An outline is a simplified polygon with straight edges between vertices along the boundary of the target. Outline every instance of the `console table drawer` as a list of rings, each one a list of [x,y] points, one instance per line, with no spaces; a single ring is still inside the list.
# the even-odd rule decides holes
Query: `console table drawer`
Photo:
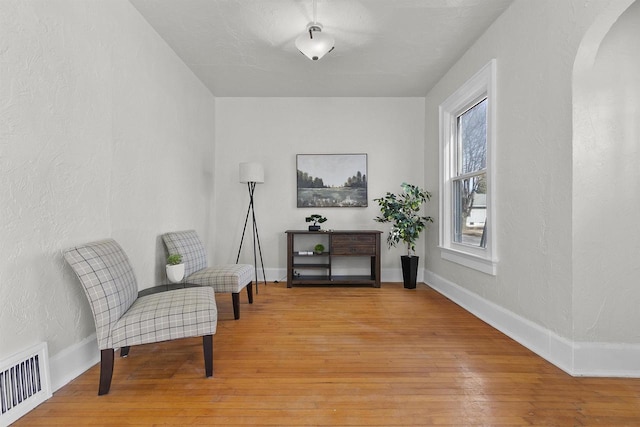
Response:
[[[331,239],[331,248],[330,250],[332,255],[369,255],[373,256],[376,255],[376,235],[366,234],[359,235],[357,234],[346,234],[344,235],[333,235]]]

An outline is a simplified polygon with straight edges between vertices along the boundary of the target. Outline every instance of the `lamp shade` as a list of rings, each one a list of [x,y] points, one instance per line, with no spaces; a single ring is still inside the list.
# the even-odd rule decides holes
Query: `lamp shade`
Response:
[[[239,164],[239,181],[242,183],[250,183],[248,182],[263,183],[264,181],[264,170],[262,164],[255,162],[244,162]]]
[[[324,55],[333,50],[335,41],[332,36],[322,33],[322,26],[317,23],[314,24],[309,24],[307,31],[296,39],[295,43],[298,50],[311,60],[320,60]]]

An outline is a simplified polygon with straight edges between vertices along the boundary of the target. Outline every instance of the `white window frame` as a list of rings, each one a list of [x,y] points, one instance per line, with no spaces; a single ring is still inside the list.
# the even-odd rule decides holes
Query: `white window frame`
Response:
[[[439,201],[440,209],[439,246],[442,258],[491,275],[497,275],[497,250],[496,233],[497,225],[495,205],[495,164],[496,132],[496,60],[494,58],[439,106],[440,133],[440,190]],[[457,117],[484,97],[488,99],[487,106],[487,157],[486,161],[487,187],[486,248],[476,247],[455,242],[453,236],[454,218],[452,177],[456,174]]]

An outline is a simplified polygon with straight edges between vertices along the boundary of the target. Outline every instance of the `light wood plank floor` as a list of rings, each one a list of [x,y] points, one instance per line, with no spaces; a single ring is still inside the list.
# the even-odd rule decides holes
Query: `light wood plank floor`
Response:
[[[265,425],[278,426],[323,425],[362,426],[429,425],[469,426],[473,425],[640,426],[640,379],[573,378],[421,284],[416,291],[403,289],[401,284],[384,283],[380,289],[361,287],[300,287],[287,289],[284,283],[261,285],[253,305],[248,305],[243,294],[240,320],[234,322],[230,295],[218,295],[219,319],[214,344],[214,378],[204,379],[201,338],[134,347],[127,359],[117,358],[111,390],[107,396],[97,397],[99,369],[97,365],[58,391],[53,397],[15,423],[19,426],[51,425]]]

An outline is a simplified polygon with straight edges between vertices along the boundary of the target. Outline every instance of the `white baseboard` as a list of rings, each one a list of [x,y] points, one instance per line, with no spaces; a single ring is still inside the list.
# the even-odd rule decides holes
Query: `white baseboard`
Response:
[[[529,349],[572,376],[640,377],[640,344],[617,344],[593,342],[575,342],[563,337],[496,304],[432,272],[427,270],[424,274],[425,282],[431,287],[477,317]]]
[[[574,366],[573,375],[578,376],[619,377],[640,378],[640,345],[585,342],[574,343]]]
[[[92,335],[58,353],[50,358],[51,386],[53,393],[99,362],[100,358],[100,353],[97,346],[97,342],[95,332]]]

